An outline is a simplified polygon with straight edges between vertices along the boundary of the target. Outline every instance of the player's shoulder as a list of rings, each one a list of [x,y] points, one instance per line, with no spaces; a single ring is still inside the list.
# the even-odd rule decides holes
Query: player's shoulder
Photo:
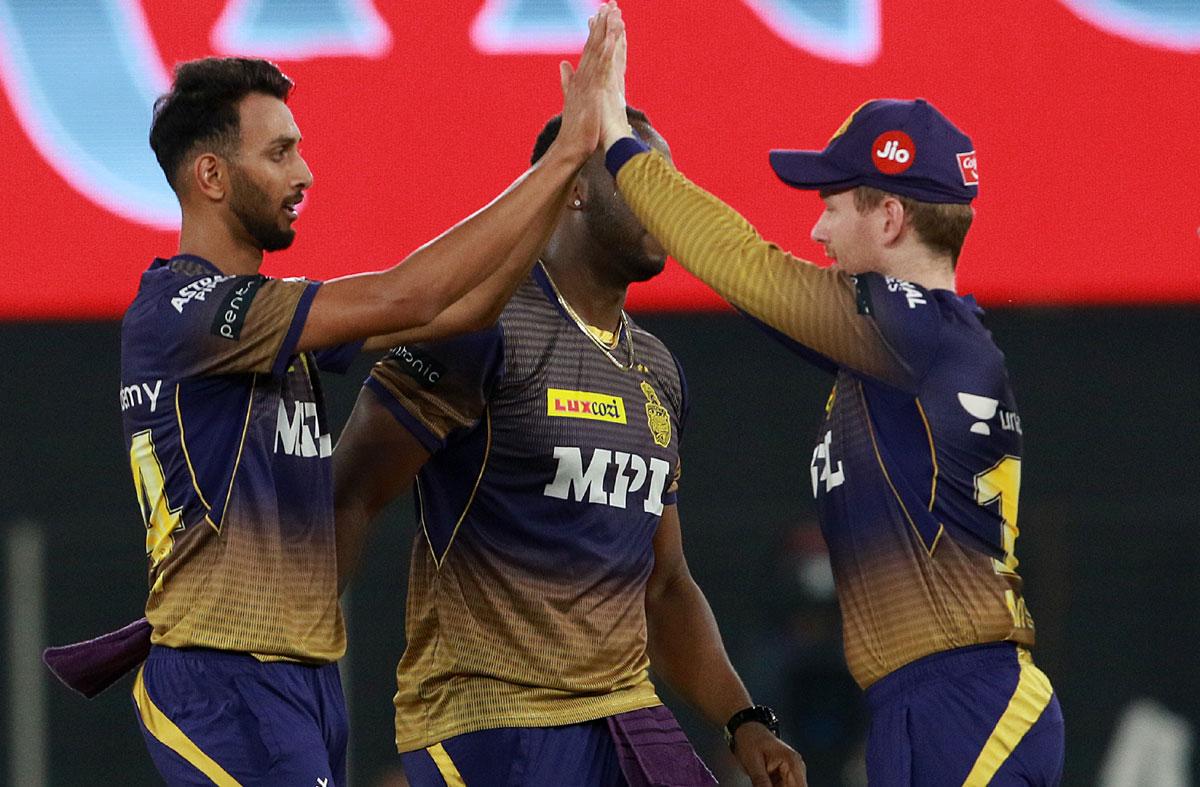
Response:
[[[193,257],[176,257],[170,259],[156,258],[150,266],[142,275],[136,295],[127,312],[127,317],[136,317],[168,309],[182,315],[192,306],[203,301],[223,283],[236,278],[222,273],[212,265]],[[257,280],[266,277],[252,277]]]
[[[673,365],[678,366],[678,362],[673,353],[661,339],[636,321],[633,317],[627,317],[628,329],[631,333],[637,349],[656,359],[671,360]]]
[[[660,338],[640,325],[632,318],[628,318],[628,329],[631,333],[638,362],[638,371],[650,377],[663,391],[678,413],[686,409],[687,385],[682,365],[678,358]]]

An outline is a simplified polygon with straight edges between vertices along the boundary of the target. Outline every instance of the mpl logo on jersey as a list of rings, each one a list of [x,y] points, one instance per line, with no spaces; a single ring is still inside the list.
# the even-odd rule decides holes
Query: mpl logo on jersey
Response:
[[[885,132],[877,137],[872,146],[872,160],[877,169],[881,172],[888,175],[896,175],[902,173],[911,167],[915,160],[916,153],[914,141],[905,132],[897,130]]]
[[[972,151],[957,154],[957,160],[960,172],[962,176],[964,185],[971,186],[978,186],[977,158],[976,153],[973,149]]]
[[[547,388],[547,416],[577,418],[623,424],[627,423],[625,408],[622,397],[599,393],[552,388]]]
[[[324,431],[320,422],[319,411],[316,403],[297,401],[293,412],[289,414],[285,402],[281,399],[278,404],[276,432],[273,450],[277,453],[306,458],[317,457],[325,458],[332,454],[332,444],[330,435]]]
[[[630,495],[645,489],[645,498],[641,506],[645,512],[657,516],[662,514],[664,506],[662,499],[670,477],[671,467],[667,461],[656,457],[646,458],[634,453],[596,448],[585,467],[581,448],[556,446],[553,451],[557,465],[554,479],[544,487],[543,494],[547,497],[606,505],[626,510]]]

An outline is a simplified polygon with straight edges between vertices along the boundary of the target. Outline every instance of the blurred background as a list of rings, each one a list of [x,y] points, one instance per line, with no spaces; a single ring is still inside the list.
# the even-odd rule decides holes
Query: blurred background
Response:
[[[666,135],[680,169],[742,211],[769,238],[806,259],[824,258],[807,237],[820,201],[776,182],[765,157],[771,147],[820,147],[852,109],[873,96],[926,97],[953,118],[975,141],[982,176],[976,217],[959,270],[959,290],[977,295],[1008,362],[1027,440],[1017,556],[1040,639],[1034,656],[1055,685],[1067,716],[1066,785],[1190,785],[1198,772],[1194,733],[1200,721],[1200,513],[1195,480],[1200,468],[1200,185],[1192,175],[1200,115],[1200,5],[1193,0],[1028,0],[1014,5],[944,0],[624,0],[630,39],[629,99]],[[594,1],[500,0],[419,4],[363,0],[0,0],[0,148],[7,187],[0,226],[0,441],[0,598],[5,654],[0,663],[0,774],[19,785],[156,784],[132,714],[127,681],[88,703],[55,683],[37,661],[41,647],[96,635],[138,616],[146,595],[142,531],[118,424],[118,321],[151,257],[174,252],[178,210],[146,143],[150,106],[177,61],[215,53],[272,57],[298,84],[292,104],[315,177],[292,250],[269,256],[264,273],[324,278],[390,264],[489,200],[522,171],[542,122],[561,107],[556,62],[577,52]],[[681,358],[693,398],[680,503],[689,562],[717,615],[731,656],[758,701],[776,706],[789,741],[806,756],[813,785],[860,785],[865,712],[843,662],[832,580],[808,491],[811,446],[831,381],[774,345],[673,264],[660,278],[632,290],[629,307]],[[352,717],[351,776],[355,785],[402,785],[392,739],[393,668],[401,650],[412,500],[403,500],[381,521],[361,575],[345,599],[351,646],[343,665]],[[722,784],[740,784],[720,735],[663,692]],[[348,376],[325,380],[335,430],[343,423],[371,360],[364,357]]]

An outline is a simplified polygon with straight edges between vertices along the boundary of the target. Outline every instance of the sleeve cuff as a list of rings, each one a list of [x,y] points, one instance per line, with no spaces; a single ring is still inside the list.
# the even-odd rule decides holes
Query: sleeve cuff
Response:
[[[633,137],[623,137],[615,142],[607,151],[605,158],[606,167],[615,178],[622,167],[633,157],[640,154],[649,152],[650,148],[642,141]]]
[[[314,298],[321,282],[309,282],[305,288],[297,304],[289,330],[284,339],[272,369],[272,375],[277,377],[283,375],[296,348]]]
[[[426,427],[394,398],[383,385],[373,377],[368,377],[363,386],[370,390],[401,426],[408,430],[430,454],[434,454],[444,446],[444,440],[435,434]]]

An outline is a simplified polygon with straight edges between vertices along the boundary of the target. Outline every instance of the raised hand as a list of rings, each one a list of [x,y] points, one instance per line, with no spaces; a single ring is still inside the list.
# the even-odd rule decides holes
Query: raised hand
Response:
[[[611,64],[619,44],[623,44],[625,30],[620,10],[614,0],[602,4],[595,16],[589,19],[589,34],[583,50],[577,71],[565,60],[559,65],[564,99],[561,128],[555,143],[563,152],[582,161],[592,154],[600,144],[601,124],[601,107],[610,80]]]
[[[609,64],[602,101],[601,145],[606,150],[620,138],[633,135],[633,130],[629,123],[626,111],[627,103],[625,95],[625,81],[627,58],[627,39],[623,34],[616,44],[616,48]]]

